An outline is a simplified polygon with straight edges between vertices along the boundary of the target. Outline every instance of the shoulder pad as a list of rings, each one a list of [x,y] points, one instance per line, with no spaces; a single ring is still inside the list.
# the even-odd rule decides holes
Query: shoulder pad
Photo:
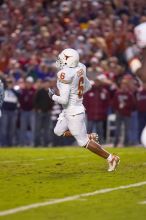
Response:
[[[72,72],[68,69],[64,69],[60,70],[57,74],[57,80],[58,80],[63,83],[66,84],[70,84],[72,82],[73,76]]]
[[[83,69],[85,76],[86,74],[86,66],[84,64],[80,63],[79,63],[78,67],[81,69]]]

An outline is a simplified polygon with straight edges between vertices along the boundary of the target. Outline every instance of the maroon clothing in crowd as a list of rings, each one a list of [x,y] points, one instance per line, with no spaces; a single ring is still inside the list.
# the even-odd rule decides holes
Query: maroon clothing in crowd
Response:
[[[85,106],[88,119],[89,120],[106,120],[108,108],[109,106],[110,97],[109,92],[105,87],[101,86],[99,87],[93,86],[91,90],[85,94],[84,99],[84,106]]]
[[[136,95],[136,100],[137,110],[140,112],[146,112],[146,89],[141,89],[143,90],[139,90]]]
[[[33,108],[34,101],[35,89],[33,88],[29,88],[31,89],[22,89],[19,96],[20,108],[25,111],[31,111]]]
[[[122,91],[118,90],[115,94],[112,100],[112,103],[111,103],[114,110],[120,114],[120,115],[125,116],[131,116],[132,111],[135,109],[135,100],[134,95],[131,95],[133,94],[127,91]]]

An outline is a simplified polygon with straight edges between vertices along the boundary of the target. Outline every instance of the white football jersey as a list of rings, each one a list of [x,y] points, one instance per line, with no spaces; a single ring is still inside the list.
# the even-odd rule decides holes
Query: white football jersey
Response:
[[[68,100],[66,104],[63,104],[64,111],[68,114],[73,115],[75,115],[81,113],[85,111],[83,104],[82,105],[83,99],[83,94],[91,88],[91,85],[89,81],[86,76],[86,66],[80,63],[79,64],[77,67],[73,68],[66,67],[61,70],[57,73],[57,87],[60,93],[60,97],[62,94],[68,98]],[[58,100],[56,95],[55,94],[56,97],[53,96],[53,100],[59,102],[59,98]]]

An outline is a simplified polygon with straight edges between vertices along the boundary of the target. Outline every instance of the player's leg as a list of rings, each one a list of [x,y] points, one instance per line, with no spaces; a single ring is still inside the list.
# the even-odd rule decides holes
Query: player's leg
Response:
[[[95,141],[94,140],[90,140],[87,133],[86,128],[85,122],[85,118],[84,114],[78,114],[80,115],[71,116],[67,116],[67,119],[68,127],[71,133],[75,138],[80,146],[87,148],[87,149],[101,157],[108,160],[109,164],[109,171],[113,171],[115,169],[119,162],[119,157],[111,155],[111,154],[104,149],[103,150],[102,146]]]
[[[72,134],[68,129],[67,121],[65,117],[64,118],[64,113],[61,113],[59,116],[57,123],[54,129],[54,133],[58,136],[70,137],[74,136]],[[90,133],[92,134],[88,134],[89,139],[92,140],[99,142],[98,141],[98,135],[95,133]]]
[[[93,140],[97,142],[99,142],[99,138],[98,134],[94,133],[90,133],[89,135],[88,133],[88,138],[91,140]],[[68,130],[64,132],[63,136],[66,137],[72,137],[73,136],[72,133]]]
[[[107,159],[109,167],[108,170],[110,172],[115,170],[118,165],[120,161],[120,159],[117,155],[113,155],[109,153],[109,152],[102,148],[102,146],[96,142],[92,140],[90,140],[84,147],[91,151],[92,152],[96,154],[105,159]]]
[[[67,116],[67,119],[68,127],[71,133],[75,138],[76,139],[79,146],[86,146],[88,142],[88,146],[87,148],[93,152],[106,159],[107,159],[110,154],[102,148],[101,149],[101,145],[100,145],[94,141],[89,139],[86,129],[85,120],[84,113],[80,114],[72,116],[73,115]]]
[[[64,137],[64,133],[68,130],[67,121],[65,117],[64,118],[64,113],[62,112],[59,116],[57,123],[54,129],[54,133],[58,136],[62,136],[63,135]]]

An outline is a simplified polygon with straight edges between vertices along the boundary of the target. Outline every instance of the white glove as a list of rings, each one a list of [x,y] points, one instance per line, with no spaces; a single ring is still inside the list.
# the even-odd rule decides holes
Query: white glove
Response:
[[[55,93],[54,89],[49,88],[48,90],[48,94],[51,99],[52,99],[52,97]]]
[[[146,22],[144,22],[135,27],[134,31],[138,47],[141,48],[142,48],[146,47]]]

